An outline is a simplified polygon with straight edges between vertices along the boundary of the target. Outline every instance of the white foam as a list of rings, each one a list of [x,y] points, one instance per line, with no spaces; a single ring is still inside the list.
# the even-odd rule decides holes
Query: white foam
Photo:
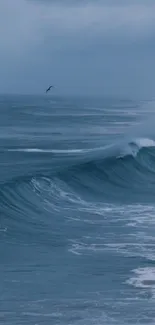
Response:
[[[123,148],[120,151],[119,156],[118,154],[117,158],[122,158],[128,155],[133,155],[131,156],[136,157],[140,149],[145,148],[151,147],[155,147],[155,141],[151,139],[147,138],[136,138],[126,144],[123,144]]]
[[[132,270],[132,271],[135,275],[135,276],[130,278],[130,279],[126,281],[126,283],[133,286],[137,288],[150,289],[151,289],[152,293],[155,294],[155,267],[143,267],[145,268],[140,268]]]
[[[51,149],[47,149],[31,148],[18,148],[16,149],[9,149],[6,151],[13,152],[31,152],[35,153],[39,152],[46,153],[55,153],[62,154],[71,153],[69,154],[76,153],[81,153],[89,151],[85,149],[77,149],[65,150]]]
[[[1,227],[1,224],[0,226],[0,232],[6,232],[7,231],[7,227],[3,227],[5,228]]]
[[[147,138],[138,138],[134,141],[132,142],[135,143],[139,148],[148,147],[155,147],[155,141],[151,139]]]
[[[52,318],[55,317],[53,318],[60,317],[62,316],[62,314],[58,312],[59,313],[46,313],[32,312],[27,312],[29,311],[21,313],[25,316],[39,317],[37,316],[42,317],[48,317]]]
[[[128,228],[128,235],[121,234],[118,238],[114,238],[111,232],[111,227],[102,237],[102,234],[95,235],[94,234],[90,240],[86,238],[82,237],[77,241],[74,238],[70,243],[70,252],[77,254],[87,254],[104,251],[110,252],[110,251],[120,255],[133,257],[136,256],[146,258],[155,261],[155,238],[152,233],[152,228],[155,224],[155,217],[154,219],[155,208],[154,206],[137,204],[129,205],[114,205],[102,204],[101,206],[97,205],[89,204],[79,201],[78,211],[83,212],[82,218],[77,213],[75,218],[69,217],[68,218],[70,222],[75,222],[83,224],[94,225],[98,225],[101,229],[106,227],[106,225],[116,227],[122,226],[122,221],[124,226]],[[74,210],[74,206],[70,207]],[[75,209],[77,209],[76,205]]]

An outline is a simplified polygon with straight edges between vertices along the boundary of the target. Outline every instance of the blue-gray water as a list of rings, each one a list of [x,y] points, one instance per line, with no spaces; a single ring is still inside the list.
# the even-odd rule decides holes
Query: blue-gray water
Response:
[[[154,103],[141,101],[110,98],[101,99],[73,98],[59,98],[48,96],[0,96],[0,103],[0,289],[0,324],[13,325],[17,324],[46,325],[57,324],[62,325],[155,324],[155,155],[155,128]]]

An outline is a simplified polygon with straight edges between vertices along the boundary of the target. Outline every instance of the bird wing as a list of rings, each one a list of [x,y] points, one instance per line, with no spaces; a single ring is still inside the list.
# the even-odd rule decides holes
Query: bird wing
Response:
[[[51,85],[46,91],[46,93],[53,87],[55,87]]]

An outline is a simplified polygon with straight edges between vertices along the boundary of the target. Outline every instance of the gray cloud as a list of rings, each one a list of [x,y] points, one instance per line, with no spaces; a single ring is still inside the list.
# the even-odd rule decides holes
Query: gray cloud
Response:
[[[117,5],[122,5],[124,6],[132,4],[145,4],[146,6],[154,4],[154,0],[147,0],[147,3],[146,0],[25,0],[30,2],[41,3],[56,4],[58,3],[62,5],[69,5],[73,6],[73,5],[77,6],[79,5],[83,5],[87,4],[88,5],[93,4],[97,5],[96,4],[112,6],[114,5],[119,6]]]
[[[29,1],[34,4],[34,1],[41,8],[42,12],[42,19],[45,19],[48,26],[55,27],[60,29],[62,28],[68,31],[80,30],[88,27],[93,29],[98,27],[98,31],[101,29],[103,33],[107,33],[116,29],[120,31],[128,29],[131,32],[144,31],[148,30],[150,31],[153,26],[154,29],[155,23],[155,3],[148,1],[146,6],[146,1],[144,2],[134,1],[134,3],[131,1],[112,1],[108,3],[107,1],[86,1],[72,2],[72,5],[70,5],[70,1],[50,1],[33,0]],[[47,3],[50,4],[47,9]]]
[[[72,93],[77,92],[81,93],[90,92],[96,94],[104,92],[109,93],[123,94],[128,93],[142,93],[148,95],[153,93],[154,74],[154,45],[155,17],[155,2],[153,1],[129,1],[98,1],[78,1],[22,0],[1,0],[0,5],[0,32],[1,46],[0,59],[2,68],[1,71],[2,78],[0,82],[1,91],[17,92],[17,90],[29,92],[40,92],[51,80],[57,84],[60,93]]]

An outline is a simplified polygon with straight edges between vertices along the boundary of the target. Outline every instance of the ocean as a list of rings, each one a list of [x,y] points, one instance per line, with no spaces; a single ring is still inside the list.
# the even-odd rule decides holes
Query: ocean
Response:
[[[32,325],[96,325],[155,324],[155,156],[155,116],[154,101],[109,97],[103,98],[40,96],[32,96],[0,95],[0,272],[0,324],[11,325],[25,324]]]

